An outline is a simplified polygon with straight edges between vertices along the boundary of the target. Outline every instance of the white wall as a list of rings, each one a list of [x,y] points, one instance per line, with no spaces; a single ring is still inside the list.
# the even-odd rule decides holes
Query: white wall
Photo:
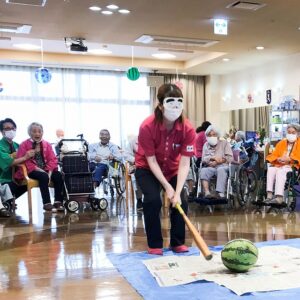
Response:
[[[267,105],[266,100],[266,89],[272,89],[272,104],[279,103],[284,95],[292,95],[295,99],[299,100],[300,75],[300,54],[295,54],[283,59],[257,67],[250,68],[242,71],[236,72],[226,75],[212,75],[206,77],[206,119],[220,128],[224,132],[229,130],[230,126],[230,111],[239,109],[257,107]],[[252,95],[253,103],[248,103],[248,95]]]
[[[221,111],[221,106],[220,108],[221,103],[220,84],[220,76],[216,75],[211,75],[206,77],[205,88],[206,110],[206,120],[210,122],[216,126],[222,131],[222,135],[229,130],[230,126],[230,111]]]
[[[292,95],[295,99],[299,99],[300,71],[300,54],[296,54],[284,59],[275,61],[271,63],[226,75],[221,76],[220,81],[220,98],[221,110],[224,111],[236,109],[256,107],[267,105],[266,100],[266,89],[272,89],[272,104],[280,102],[283,96]],[[248,95],[252,95],[253,103],[248,103]]]

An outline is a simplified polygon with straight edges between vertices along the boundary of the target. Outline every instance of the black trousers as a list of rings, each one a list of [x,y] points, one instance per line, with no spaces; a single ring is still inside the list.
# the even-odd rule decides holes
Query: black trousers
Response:
[[[25,185],[18,185],[14,182],[6,182],[9,186],[12,194],[14,195],[16,199],[26,192],[27,192],[27,186]],[[3,184],[5,184],[4,182]]]
[[[136,179],[144,195],[143,204],[143,210],[148,246],[150,248],[163,248],[163,239],[161,229],[160,215],[162,203],[160,192],[162,187],[160,183],[150,170],[139,168],[137,168],[135,174]],[[181,245],[185,243],[185,223],[182,217],[176,208],[174,208],[170,204],[170,220],[171,224],[170,235],[170,246],[172,247]],[[187,213],[188,205],[181,192],[182,209]],[[176,189],[177,179],[177,175],[169,181],[173,188]]]
[[[51,203],[51,200],[48,186],[49,182],[49,178],[48,173],[39,171],[33,171],[28,174],[29,177],[38,181],[41,194],[43,202],[43,204]],[[55,201],[63,202],[63,182],[61,173],[58,171],[53,171],[52,175],[51,176],[51,180],[53,183],[54,187],[54,191]]]

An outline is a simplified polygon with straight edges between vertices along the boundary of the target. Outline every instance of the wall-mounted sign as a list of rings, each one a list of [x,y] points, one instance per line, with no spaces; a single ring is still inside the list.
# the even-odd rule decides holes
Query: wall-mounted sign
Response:
[[[254,100],[251,94],[249,93],[247,97],[247,99],[249,103],[253,103],[254,101]]]
[[[272,98],[271,89],[267,90],[266,91],[266,103],[269,104],[272,102]]]

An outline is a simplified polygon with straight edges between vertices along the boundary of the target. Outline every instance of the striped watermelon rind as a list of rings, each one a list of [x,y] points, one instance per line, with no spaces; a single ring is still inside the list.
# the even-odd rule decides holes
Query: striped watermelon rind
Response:
[[[258,258],[258,250],[256,246],[250,241],[245,239],[236,239],[231,241],[226,244],[221,252],[221,257],[224,265],[230,270],[234,272],[247,272],[250,268],[254,266]]]
[[[133,68],[128,69],[127,73],[127,77],[128,79],[133,81],[137,80],[140,76],[140,72],[139,71],[136,67],[131,67]]]

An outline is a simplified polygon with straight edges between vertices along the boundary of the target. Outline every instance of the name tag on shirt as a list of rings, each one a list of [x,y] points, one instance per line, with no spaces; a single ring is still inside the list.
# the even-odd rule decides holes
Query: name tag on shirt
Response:
[[[193,145],[189,145],[186,147],[186,151],[189,152],[193,152],[194,150],[194,149]]]

